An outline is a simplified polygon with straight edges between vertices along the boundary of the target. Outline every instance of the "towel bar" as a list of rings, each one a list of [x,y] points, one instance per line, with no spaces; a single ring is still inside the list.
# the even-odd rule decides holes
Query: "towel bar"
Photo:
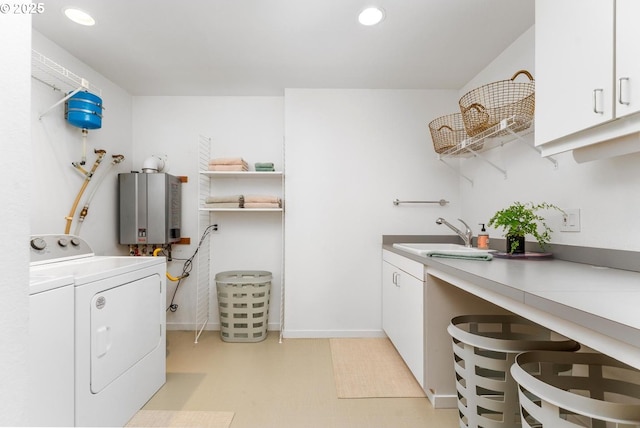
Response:
[[[439,204],[440,206],[444,206],[450,202],[444,199],[441,199],[437,201],[401,201],[397,199],[393,200],[393,204],[397,206],[397,205],[402,204],[409,203],[430,204]]]

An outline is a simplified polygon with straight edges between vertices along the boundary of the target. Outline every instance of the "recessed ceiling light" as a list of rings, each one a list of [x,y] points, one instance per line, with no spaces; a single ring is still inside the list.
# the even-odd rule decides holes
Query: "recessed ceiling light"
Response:
[[[361,24],[366,26],[370,26],[375,25],[379,23],[383,20],[385,15],[383,9],[376,7],[370,7],[365,9],[359,14],[358,19]]]
[[[81,10],[74,8],[64,8],[64,14],[72,21],[81,25],[87,26],[91,26],[95,25],[95,20],[87,13]]]

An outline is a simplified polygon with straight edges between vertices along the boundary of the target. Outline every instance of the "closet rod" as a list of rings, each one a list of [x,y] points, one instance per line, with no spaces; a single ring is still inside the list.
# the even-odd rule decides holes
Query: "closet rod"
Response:
[[[401,201],[397,199],[396,198],[393,202],[394,205],[404,204],[408,203],[427,204],[439,204],[440,206],[444,206],[450,202],[444,199],[441,199],[437,201]]]

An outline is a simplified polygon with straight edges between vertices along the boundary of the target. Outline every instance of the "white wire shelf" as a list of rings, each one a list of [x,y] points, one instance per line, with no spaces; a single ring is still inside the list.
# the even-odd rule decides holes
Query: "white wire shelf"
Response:
[[[52,106],[40,114],[40,119],[54,108],[61,104],[81,90],[86,90],[98,96],[102,96],[102,90],[89,82],[89,81],[79,76],[40,53],[32,49],[31,72],[32,78],[45,84],[55,90],[66,95]]]
[[[452,158],[466,158],[475,157],[483,161],[502,173],[505,179],[507,178],[507,171],[494,163],[482,155],[482,153],[496,148],[517,140],[540,154],[540,150],[526,142],[524,137],[534,133],[534,127],[533,120],[524,121],[513,118],[502,119],[501,122],[477,135],[464,140],[457,146],[450,149],[442,153],[438,154],[438,159],[451,168],[457,171],[459,175],[463,177],[473,185],[473,180],[463,174],[455,167],[447,163],[446,160]],[[556,169],[559,163],[552,157],[544,158],[552,163]]]
[[[204,171],[200,171],[200,174],[207,175],[212,177],[223,178],[253,178],[282,177],[283,172],[279,171],[214,171],[206,170]]]
[[[80,87],[84,88],[96,95],[101,96],[101,89],[90,83],[85,79],[77,75],[38,52],[32,49],[32,77],[46,84],[54,89],[65,93]]]
[[[530,120],[525,122],[511,118],[503,120],[494,126],[472,137],[465,139],[458,145],[440,154],[440,158],[457,157],[471,157],[478,153],[484,152],[521,138],[534,132],[533,121]]]
[[[201,207],[199,211],[222,212],[282,212],[284,208],[205,208]]]

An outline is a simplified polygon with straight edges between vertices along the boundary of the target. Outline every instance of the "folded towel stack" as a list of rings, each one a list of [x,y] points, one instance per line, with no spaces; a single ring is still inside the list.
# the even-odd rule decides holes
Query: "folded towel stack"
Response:
[[[204,208],[244,208],[244,199],[243,195],[231,195],[229,196],[210,196],[205,199]]]
[[[249,195],[244,197],[244,208],[282,208],[282,201],[279,197],[275,196]]]
[[[216,158],[210,160],[208,168],[212,171],[248,171],[248,163],[242,158]]]
[[[226,196],[210,196],[205,198],[203,208],[273,208],[282,208],[282,199],[276,196],[252,195],[247,196],[241,195],[230,195]]]
[[[258,171],[275,171],[273,162],[259,162],[255,163],[255,170]]]

